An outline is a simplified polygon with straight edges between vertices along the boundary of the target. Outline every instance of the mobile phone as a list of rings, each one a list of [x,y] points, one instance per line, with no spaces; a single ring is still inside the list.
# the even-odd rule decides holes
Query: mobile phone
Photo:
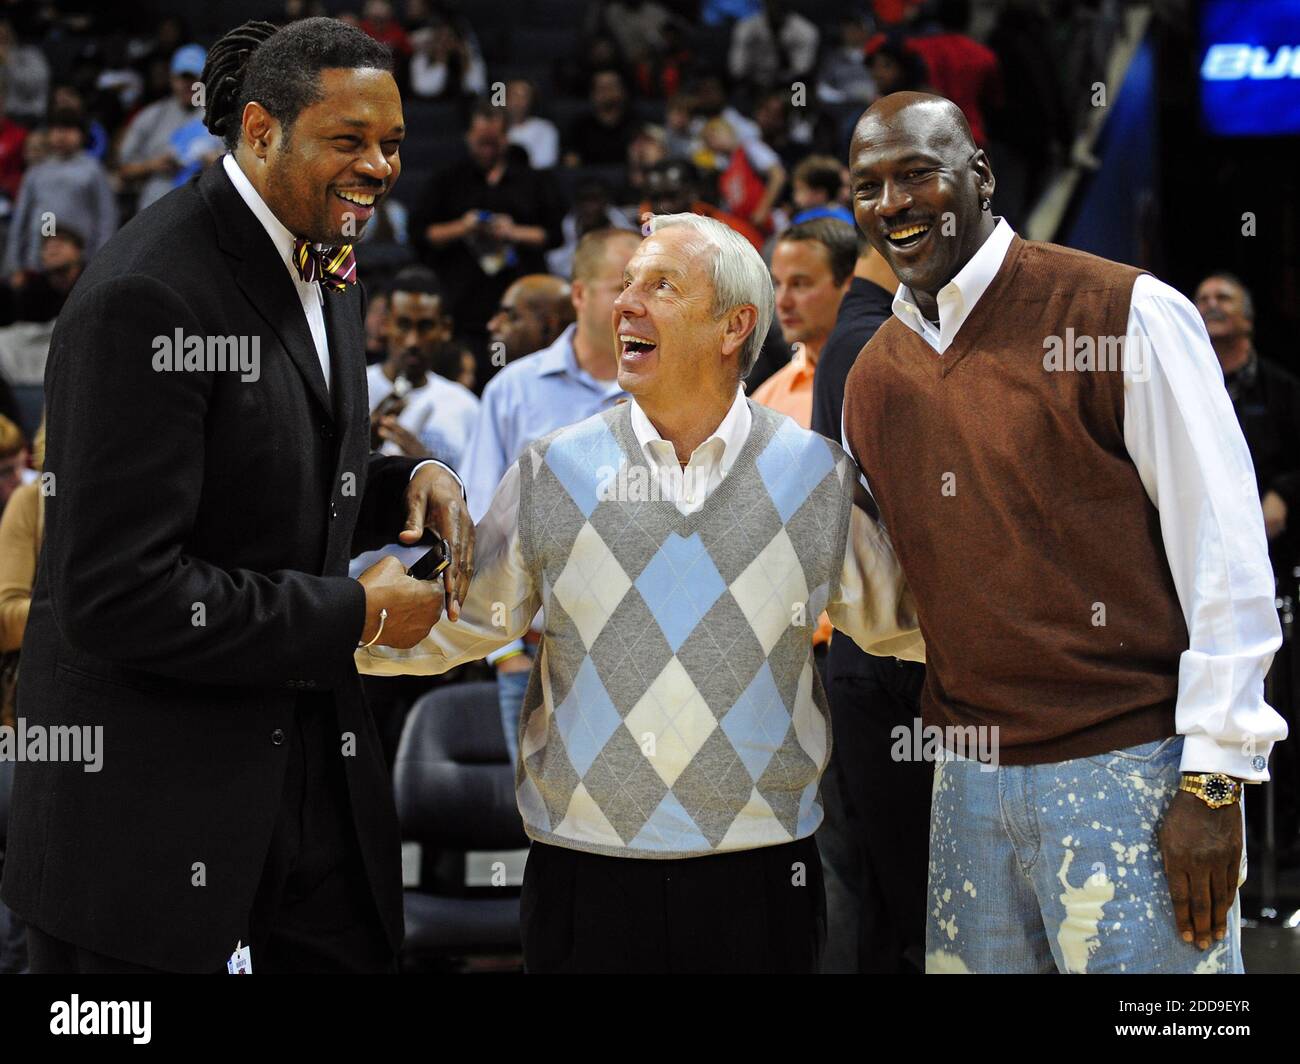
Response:
[[[438,578],[450,563],[448,544],[440,537],[436,537],[436,541],[431,549],[427,552],[409,568],[408,575],[416,579],[426,580]]]

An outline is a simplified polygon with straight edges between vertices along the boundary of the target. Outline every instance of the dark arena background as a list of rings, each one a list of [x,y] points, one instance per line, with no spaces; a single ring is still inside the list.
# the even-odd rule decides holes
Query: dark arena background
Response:
[[[397,982],[290,982],[294,1036],[334,1047],[325,1019],[413,1034],[435,1001],[489,1005],[520,981],[448,978],[566,971],[671,974],[1133,973],[1062,997],[1041,980],[982,981],[956,997],[875,979],[865,999],[904,1027],[895,1041],[991,1014],[1056,1043],[1195,1038],[1219,1048],[1295,1029],[1284,1005],[1300,967],[1300,639],[1300,0],[2,0],[0,36],[0,973],[59,975],[4,982],[0,1045],[105,1040],[184,1045],[285,1021],[276,990],[202,991],[191,980],[120,981],[117,972],[393,972]],[[1028,382],[1000,402],[956,372],[967,406],[906,376],[867,386],[888,345],[929,358],[984,291],[1014,303],[1017,285],[957,272],[979,240],[929,290],[916,263],[973,226],[1088,253],[1134,294],[1164,282],[1163,373],[1207,367],[1215,390],[1188,407],[1177,383],[1156,403],[1153,453],[1137,458],[1135,421],[1089,422],[1101,387],[1073,386],[1065,403],[1100,440],[1105,482],[1018,435]],[[704,406],[710,380],[669,357],[675,327],[641,287],[653,234],[650,214],[710,218],[717,263],[763,262],[770,322],[742,387],[804,442],[917,441],[939,457],[866,462],[845,548],[853,555],[863,512],[894,536],[934,675],[897,641],[862,655],[841,631],[831,586],[778,602],[834,509],[803,525],[761,458],[750,469]],[[1237,788],[1249,861],[1226,938],[1183,969],[1167,959],[1181,893],[1201,936],[1197,881],[1122,829],[1088,857],[1031,787],[1019,827],[1014,784],[1066,763],[1097,768],[1096,801],[1141,803],[1162,789],[1110,751],[1187,740],[1181,771]],[[648,522],[610,531],[575,482],[643,439],[630,396],[691,496],[747,474],[745,524],[711,542],[706,505],[633,563]],[[946,448],[963,433],[998,455],[947,494],[987,490],[1010,453],[1051,480],[1049,504],[1018,481],[920,535],[892,476],[950,477]],[[946,97],[963,155],[876,167],[874,150],[920,135],[893,110],[904,92]],[[956,787],[933,723],[989,728],[999,787],[987,806]],[[466,630],[410,669],[386,640],[460,579]],[[985,316],[991,339],[1058,307],[1122,319],[1068,256],[1040,305]],[[930,551],[963,553],[1004,516],[1031,510],[1045,522],[937,578],[916,578]],[[322,16],[360,32],[318,61],[332,28],[259,68],[276,28]],[[1023,643],[982,687],[934,671],[980,672],[972,646],[1003,622]],[[808,600],[822,624],[793,659],[760,619]],[[1000,719],[975,696],[1015,680],[1048,699]],[[572,515],[570,567],[519,572]],[[727,565],[757,534],[760,510],[778,522],[785,552]],[[1119,483],[1146,509],[1112,542],[1108,493]],[[1033,927],[999,923],[997,875],[1011,877]],[[610,424],[565,468],[562,428]],[[1236,534],[1208,545],[1187,523],[1234,514]],[[1223,993],[1169,972],[1246,972]],[[806,454],[784,471],[813,497],[818,459]],[[1142,650],[1093,643],[1111,601],[1115,628]],[[647,380],[671,367],[681,399],[666,408]],[[416,487],[432,484],[427,511],[398,543]],[[1121,728],[1103,696],[1107,684],[1138,702]],[[477,603],[466,551],[471,521],[478,525],[474,579],[499,589]],[[705,428],[686,448],[667,428],[674,411]],[[521,515],[543,489],[564,496],[531,526]],[[752,565],[768,573],[763,604],[745,598]],[[1085,599],[1093,615],[1082,636],[1061,619]],[[1211,765],[1188,761],[1195,741],[1229,751]],[[1161,804],[1141,824],[1152,840],[1167,840]],[[434,546],[446,572],[406,574]],[[905,274],[928,301],[892,299]],[[1096,568],[1067,576],[1073,543]],[[1223,657],[1194,675],[1204,639]],[[788,855],[804,910],[789,912]],[[1110,941],[1133,935],[1126,960],[1111,962]],[[1208,485],[1177,480],[1193,463]]]

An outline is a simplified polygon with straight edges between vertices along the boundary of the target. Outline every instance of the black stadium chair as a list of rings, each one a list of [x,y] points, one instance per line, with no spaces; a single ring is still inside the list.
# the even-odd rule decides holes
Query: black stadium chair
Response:
[[[521,850],[528,846],[516,804],[513,773],[502,733],[495,682],[476,682],[441,687],[418,699],[408,715],[394,764],[395,794],[404,843],[419,842],[423,856],[420,887],[405,891],[406,940],[403,949],[404,970],[451,966],[461,958],[520,953],[518,887],[465,887],[465,854]]]

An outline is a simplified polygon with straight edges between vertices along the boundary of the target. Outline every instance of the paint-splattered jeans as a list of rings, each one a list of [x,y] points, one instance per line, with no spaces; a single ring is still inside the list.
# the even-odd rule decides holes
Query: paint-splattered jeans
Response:
[[[975,761],[953,760],[937,764],[932,797],[926,973],[1240,972],[1239,897],[1228,914],[1228,937],[1204,951],[1182,941],[1176,927],[1157,837],[1159,824],[1178,787],[1183,739],[1176,737],[1095,756],[1051,764],[1000,767],[987,772]],[[1239,882],[1245,879],[1245,853]]]

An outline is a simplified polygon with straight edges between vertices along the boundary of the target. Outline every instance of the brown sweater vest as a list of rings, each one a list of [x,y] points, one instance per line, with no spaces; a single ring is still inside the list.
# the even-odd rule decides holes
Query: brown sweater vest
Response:
[[[1124,337],[1136,269],[1061,247],[1015,238],[996,276],[942,356],[899,320],[891,318],[862,350],[847,380],[844,413],[847,439],[869,482],[915,599],[929,664],[921,708],[926,724],[944,726],[997,725],[1001,763],[1029,765],[1089,756],[1173,735],[1179,656],[1189,646],[1186,626],[1162,544],[1159,520],[1123,443],[1124,375],[1114,355],[1105,370],[1048,371],[1046,337],[1090,337]]]

